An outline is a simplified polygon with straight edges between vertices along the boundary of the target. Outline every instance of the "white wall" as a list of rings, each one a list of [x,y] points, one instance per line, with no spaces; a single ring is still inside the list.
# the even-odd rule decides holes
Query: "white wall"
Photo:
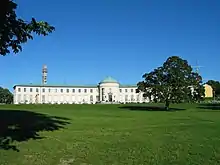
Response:
[[[102,83],[99,85],[100,91],[99,95],[101,96],[101,101],[105,102],[109,101],[109,94],[112,93],[112,98],[113,102],[118,102],[119,98],[119,84],[117,83]]]
[[[86,103],[91,103],[90,98],[90,97],[94,97],[93,98],[92,104],[93,103],[97,102],[96,97],[98,94],[98,88],[92,87],[91,88],[87,87],[60,87],[41,87],[31,86],[33,87],[27,86],[16,86],[14,90],[14,102],[15,104],[24,103],[28,103],[26,104],[33,103],[49,103],[53,104],[58,103],[56,104],[66,103],[70,104],[75,103]],[[75,92],[72,92],[74,88]],[[78,92],[80,88],[81,92]]]
[[[121,87],[120,90],[120,102],[127,103],[127,102],[130,103],[136,103],[149,102],[149,100],[144,98],[143,95],[142,91],[141,93],[136,93],[136,91],[137,87]]]
[[[14,91],[14,104],[25,104],[23,103],[29,104],[33,103],[34,104],[39,103],[39,104],[43,103],[56,104],[80,104],[84,103],[93,104],[99,101],[99,96],[103,102],[109,101],[109,92],[111,92],[113,97],[113,101],[116,102],[125,103],[138,102],[142,103],[143,102],[149,102],[149,100],[144,98],[143,97],[143,93],[136,93],[136,87],[119,87],[119,83],[102,83],[97,87],[68,87],[62,86],[64,87],[49,86],[41,87],[43,86],[19,85],[15,86]],[[102,90],[104,90],[104,94],[101,93]],[[90,100],[91,98],[92,96],[92,101]],[[80,90],[81,92],[78,91]],[[132,99],[133,96],[133,101]]]

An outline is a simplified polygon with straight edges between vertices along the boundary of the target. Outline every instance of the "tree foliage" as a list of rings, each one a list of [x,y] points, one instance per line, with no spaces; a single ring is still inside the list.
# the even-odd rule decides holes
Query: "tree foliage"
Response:
[[[218,81],[212,80],[208,80],[206,84],[210,85],[213,89],[213,93],[215,96],[216,97],[220,97],[220,82]]]
[[[8,89],[0,87],[0,103],[3,104],[11,104],[13,101],[13,95]]]
[[[151,72],[143,75],[144,81],[138,82],[138,92],[142,91],[145,97],[149,97],[151,99],[156,102],[164,102],[167,109],[169,108],[169,103],[177,103],[184,102],[197,101],[201,99],[204,95],[204,88],[202,84],[202,77],[197,73],[193,72],[192,68],[185,59],[184,60],[177,56],[171,56],[166,60],[162,66],[155,69]]]
[[[11,49],[14,53],[17,53],[22,50],[22,44],[27,42],[29,39],[33,39],[33,34],[41,35],[45,36],[54,31],[55,29],[54,27],[50,25],[46,22],[42,21],[37,22],[33,17],[31,21],[25,21],[22,19],[17,17],[16,12],[17,4],[11,0],[1,0],[0,3],[0,55],[6,56],[4,55],[9,54]]]

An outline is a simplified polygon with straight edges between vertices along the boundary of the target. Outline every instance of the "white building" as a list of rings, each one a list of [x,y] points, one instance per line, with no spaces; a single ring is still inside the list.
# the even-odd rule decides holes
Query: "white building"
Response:
[[[45,76],[43,76],[43,82],[46,82],[41,85],[31,85],[33,84],[25,85],[14,85],[14,104],[59,104],[94,104],[98,102],[107,103],[137,103],[148,102],[149,100],[144,98],[142,93],[136,93],[137,85],[122,85],[117,81],[111,77],[107,77],[102,81],[98,84],[93,86],[75,86],[67,85],[63,86],[47,85]],[[45,66],[44,71],[45,73]]]

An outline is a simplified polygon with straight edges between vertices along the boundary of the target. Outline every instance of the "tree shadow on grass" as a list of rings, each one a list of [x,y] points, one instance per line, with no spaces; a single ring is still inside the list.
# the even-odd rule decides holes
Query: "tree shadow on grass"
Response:
[[[12,143],[18,141],[19,142],[26,141],[30,139],[40,139],[44,138],[39,135],[39,132],[44,131],[53,131],[64,128],[64,125],[69,124],[68,120],[70,119],[66,118],[54,116],[51,116],[34,112],[22,110],[0,110],[0,149],[8,150],[11,149],[15,151],[19,151],[19,149]]]
[[[166,110],[165,107],[161,106],[142,106],[134,105],[131,105],[127,106],[122,106],[118,108],[125,109],[135,111],[164,111],[168,112],[177,111],[185,110],[186,109],[180,108],[169,108],[169,110]]]
[[[219,110],[220,112],[220,103],[206,103],[204,104],[199,104],[199,107],[196,108],[207,110]]]

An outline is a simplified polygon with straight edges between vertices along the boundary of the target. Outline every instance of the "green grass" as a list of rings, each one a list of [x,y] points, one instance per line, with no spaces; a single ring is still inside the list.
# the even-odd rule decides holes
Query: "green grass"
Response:
[[[152,165],[215,165],[220,164],[220,106],[201,106],[193,104],[187,104],[173,105],[172,108],[180,108],[185,110],[159,111],[162,109],[157,109],[150,104],[146,105],[142,104],[140,108],[135,105],[16,105],[4,105],[0,106],[0,164],[17,165],[78,165],[82,164],[105,165],[111,165],[132,164],[139,165],[143,164]],[[147,108],[142,108],[145,106],[150,106]],[[9,137],[10,141],[5,140]]]

